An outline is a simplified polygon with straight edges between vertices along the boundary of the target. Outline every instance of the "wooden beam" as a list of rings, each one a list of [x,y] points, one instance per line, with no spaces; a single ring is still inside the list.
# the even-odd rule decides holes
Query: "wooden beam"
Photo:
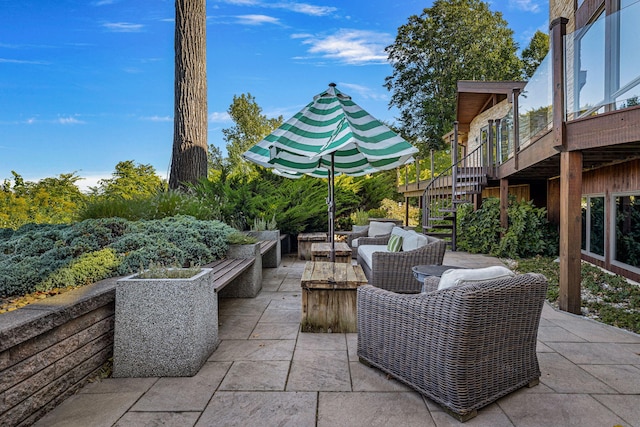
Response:
[[[552,21],[550,26],[551,38],[552,68],[553,106],[553,125],[554,147],[564,147],[566,144],[565,135],[566,135],[564,118],[565,108],[564,91],[565,93],[564,38],[566,34],[566,26],[568,22],[568,18],[560,17]]]
[[[500,179],[500,227],[506,230],[508,227],[508,212],[507,214],[508,206],[509,184],[509,179]]]
[[[559,308],[564,311],[580,315],[581,309],[581,230],[582,163],[582,152],[561,152],[560,157],[561,170],[560,181],[560,247]]]

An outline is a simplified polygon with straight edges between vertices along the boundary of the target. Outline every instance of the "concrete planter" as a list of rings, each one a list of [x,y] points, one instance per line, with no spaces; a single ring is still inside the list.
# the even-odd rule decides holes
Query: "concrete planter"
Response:
[[[141,279],[134,275],[118,280],[116,288],[113,377],[123,377],[194,376],[218,345],[218,310],[217,297],[214,290],[212,269],[203,268],[201,272],[188,279]]]
[[[226,258],[234,259],[255,258],[253,266],[235,279],[233,283],[227,286],[218,293],[219,297],[226,298],[253,298],[257,296],[262,288],[262,258],[260,254],[260,243],[253,244],[237,245],[236,244],[230,245],[227,251]]]
[[[262,259],[262,268],[276,268],[280,265],[281,261],[281,247],[280,230],[267,230],[265,231],[248,231],[247,234],[254,237],[259,240],[264,241],[277,241],[275,250],[270,251],[265,254]]]

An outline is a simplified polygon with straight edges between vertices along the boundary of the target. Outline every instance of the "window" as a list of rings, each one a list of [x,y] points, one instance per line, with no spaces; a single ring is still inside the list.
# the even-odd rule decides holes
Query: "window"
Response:
[[[603,196],[585,196],[582,200],[582,248],[586,253],[599,258],[604,258],[605,238],[605,214],[604,210],[605,205]]]
[[[615,237],[613,254],[614,252],[615,261],[640,269],[640,193],[633,195],[620,195],[613,198],[615,205]]]

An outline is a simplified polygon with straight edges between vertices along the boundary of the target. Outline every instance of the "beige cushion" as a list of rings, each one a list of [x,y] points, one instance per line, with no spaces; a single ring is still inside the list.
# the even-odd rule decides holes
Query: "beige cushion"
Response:
[[[362,261],[369,266],[370,269],[372,269],[372,256],[374,252],[387,252],[387,245],[363,245],[358,247],[358,254]]]
[[[372,237],[385,235],[390,234],[395,224],[391,222],[385,222],[371,221],[369,225],[368,233],[368,237]]]
[[[419,234],[414,231],[408,231],[403,237],[403,241],[402,250],[407,251],[414,250],[420,247],[425,246],[428,242],[427,237],[421,234]]]
[[[515,276],[515,275],[512,271],[505,267],[499,266],[492,266],[488,267],[475,269],[452,269],[445,271],[442,275],[438,286],[438,290],[445,289],[459,285],[464,282],[482,281]]]

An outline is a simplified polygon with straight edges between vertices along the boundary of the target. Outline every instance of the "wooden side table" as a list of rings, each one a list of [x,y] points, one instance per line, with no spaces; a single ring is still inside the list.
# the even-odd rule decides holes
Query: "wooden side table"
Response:
[[[298,258],[302,260],[311,260],[311,244],[321,242],[326,242],[327,238],[327,233],[321,232],[316,232],[314,233],[302,233],[298,234]]]
[[[331,243],[326,242],[324,243],[312,243],[311,248],[311,261],[330,261]],[[341,242],[335,242],[335,262],[344,263],[351,263],[351,249],[347,243]]]
[[[359,265],[355,265],[344,263],[318,262],[307,262],[301,279],[302,295],[302,309],[301,332],[332,332],[336,333],[357,332],[357,287],[366,284],[367,280],[362,269]]]

